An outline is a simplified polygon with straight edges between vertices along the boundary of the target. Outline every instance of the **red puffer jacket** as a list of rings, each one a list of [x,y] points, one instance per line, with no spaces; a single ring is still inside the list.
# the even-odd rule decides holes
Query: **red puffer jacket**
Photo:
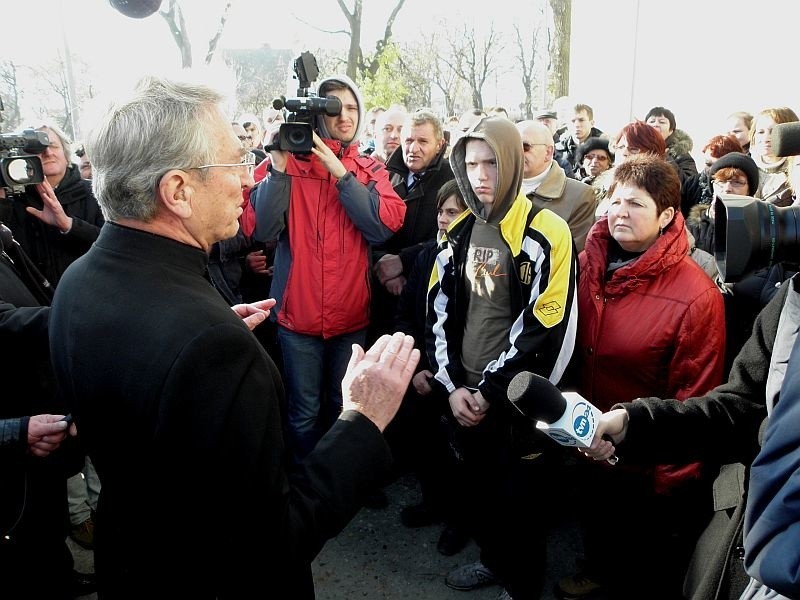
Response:
[[[654,244],[635,261],[618,269],[606,280],[608,248],[611,240],[606,216],[597,222],[589,232],[584,250],[580,255],[578,351],[580,360],[580,393],[602,410],[608,410],[616,403],[652,396],[682,400],[705,393],[721,383],[724,359],[725,331],[723,299],[716,285],[688,255],[688,243],[682,215],[678,213]],[[663,465],[656,468],[656,490],[665,491],[680,480],[699,475],[699,465]]]

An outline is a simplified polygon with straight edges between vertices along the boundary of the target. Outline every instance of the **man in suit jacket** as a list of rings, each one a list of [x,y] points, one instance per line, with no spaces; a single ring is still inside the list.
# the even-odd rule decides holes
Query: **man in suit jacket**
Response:
[[[327,539],[337,534],[358,509],[363,495],[389,466],[390,456],[381,432],[393,417],[419,358],[410,336],[384,336],[366,353],[356,345],[343,383],[344,411],[314,452],[290,472],[283,437],[284,390],[277,369],[250,329],[265,319],[274,299],[230,308],[207,279],[208,252],[214,242],[236,234],[243,189],[253,185],[253,159],[234,134],[220,107],[222,96],[210,88],[150,77],[141,81],[133,97],[117,106],[98,123],[88,144],[94,161],[96,193],[108,222],[93,248],[66,271],[52,305],[50,339],[52,360],[61,391],[65,394],[103,484],[97,512],[95,559],[101,598],[248,598],[266,594],[271,597],[314,598],[310,562]],[[319,143],[314,152],[331,152]]]

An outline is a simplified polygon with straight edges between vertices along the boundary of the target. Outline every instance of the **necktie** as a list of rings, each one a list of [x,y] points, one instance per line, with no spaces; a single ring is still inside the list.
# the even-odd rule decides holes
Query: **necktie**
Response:
[[[418,174],[414,173],[413,175],[412,173],[412,181],[406,190],[410,191],[417,186],[421,178],[422,177]]]

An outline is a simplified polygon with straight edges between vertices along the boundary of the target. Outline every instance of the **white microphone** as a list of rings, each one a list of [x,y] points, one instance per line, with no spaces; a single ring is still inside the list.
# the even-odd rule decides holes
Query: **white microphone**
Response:
[[[588,449],[594,437],[599,419],[602,413],[586,399],[576,392],[562,392],[547,379],[531,372],[521,371],[511,381],[508,388],[508,398],[512,405],[523,415],[535,420],[537,428],[561,445]],[[618,458],[614,454],[606,461],[613,465],[618,462]]]

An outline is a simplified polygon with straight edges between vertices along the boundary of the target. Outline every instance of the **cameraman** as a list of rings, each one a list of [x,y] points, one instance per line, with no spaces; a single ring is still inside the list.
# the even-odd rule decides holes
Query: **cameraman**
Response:
[[[342,408],[341,383],[353,344],[364,344],[370,317],[370,246],[384,242],[402,227],[406,207],[393,189],[384,165],[371,157],[359,156],[359,135],[363,127],[365,110],[360,91],[348,77],[339,75],[320,81],[319,96],[336,96],[343,104],[339,116],[314,115],[313,147],[310,154],[294,154],[273,148],[268,177],[250,192],[256,215],[255,239],[265,242],[277,239],[271,295],[278,302],[272,312],[278,324],[278,337],[284,363],[284,378],[288,394],[288,421],[291,453],[297,462],[310,452]]]
[[[12,231],[14,236],[45,277],[55,286],[68,265],[85,253],[97,237],[104,220],[99,206],[92,192],[91,181],[82,179],[79,167],[68,158],[72,155],[70,140],[60,128],[52,124],[46,124],[36,129],[48,133],[49,145],[40,155],[46,181],[39,185],[26,187],[24,193],[11,199],[0,200],[0,218]]]

